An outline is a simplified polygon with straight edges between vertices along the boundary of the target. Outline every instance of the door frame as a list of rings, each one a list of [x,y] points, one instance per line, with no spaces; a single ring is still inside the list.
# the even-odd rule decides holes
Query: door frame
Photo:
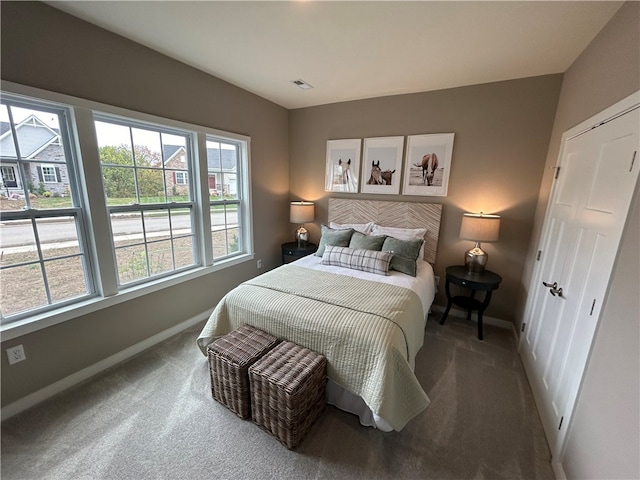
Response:
[[[611,106],[564,132],[561,139],[560,149],[554,169],[561,167],[568,140],[587,132],[640,106],[640,90],[639,90]],[[584,367],[579,378],[572,379],[577,390],[576,398],[564,416],[563,424],[567,427],[560,431],[555,445],[549,445],[552,456],[552,466],[558,462],[564,454],[565,446],[568,433],[571,429],[575,407],[580,397],[584,377],[590,361],[594,340],[597,334],[603,310],[600,309]],[[537,242],[538,247],[536,251],[544,249],[551,225],[547,219],[557,194],[557,183],[554,178],[545,212],[542,230]],[[529,291],[532,292],[534,287],[541,283],[542,269],[543,262],[536,260],[529,286]],[[522,322],[529,323],[537,295],[529,293],[527,299]],[[525,335],[520,335],[518,350],[521,359],[525,364],[525,357],[522,353],[525,343]],[[536,381],[529,381],[535,399],[542,398],[537,390]],[[606,288],[602,295],[605,303],[611,281],[612,268],[606,283]],[[628,211],[623,232],[628,227]],[[554,471],[558,472],[554,466]]]

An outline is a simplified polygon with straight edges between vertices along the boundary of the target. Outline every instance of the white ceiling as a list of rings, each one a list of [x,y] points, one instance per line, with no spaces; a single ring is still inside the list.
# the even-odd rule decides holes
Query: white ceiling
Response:
[[[288,108],[296,108],[379,96],[419,92],[562,72],[567,69],[623,3],[618,1],[442,2],[418,1],[409,2],[249,1],[53,1],[50,5],[137,42]],[[315,88],[304,91],[290,82],[301,78]]]

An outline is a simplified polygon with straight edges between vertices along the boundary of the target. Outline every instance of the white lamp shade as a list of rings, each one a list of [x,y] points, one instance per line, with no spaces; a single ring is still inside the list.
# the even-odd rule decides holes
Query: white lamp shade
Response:
[[[301,224],[314,221],[314,203],[301,201],[299,202],[291,202],[290,209],[290,223]]]
[[[475,214],[465,213],[462,220],[460,232],[460,239],[469,240],[477,242],[493,242],[498,240],[500,224],[500,216],[496,215]]]

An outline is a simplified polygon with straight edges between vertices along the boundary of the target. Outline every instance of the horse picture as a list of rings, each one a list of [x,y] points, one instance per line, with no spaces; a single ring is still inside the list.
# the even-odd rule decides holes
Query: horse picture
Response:
[[[452,155],[454,135],[452,132],[442,134],[435,134],[413,135],[408,137],[403,176],[403,194],[414,195],[446,196],[447,194]]]
[[[349,158],[347,162],[343,162],[342,159],[339,159],[338,164],[339,175],[336,182],[337,183],[345,185],[349,183],[351,161]]]
[[[430,153],[425,155],[424,155],[420,164],[413,164],[417,167],[422,168],[422,183],[432,187],[435,172],[438,167],[438,156],[434,153]]]
[[[386,185],[392,185],[392,177],[396,170],[394,169],[393,171],[389,170],[386,170],[380,173],[383,180]]]
[[[382,176],[382,172],[380,167],[380,163],[379,159],[377,163],[372,160],[371,174],[367,184],[372,185],[385,185],[384,180]]]
[[[402,166],[402,156],[404,144],[404,137],[399,136],[395,137],[382,137],[366,138],[364,141],[364,155],[363,164],[365,169],[363,177],[362,193],[389,194],[398,194],[400,189],[399,183],[398,179],[393,180],[393,174],[397,172],[400,174]]]
[[[331,140],[327,141],[325,178],[325,191],[352,193],[357,193],[359,188],[360,165],[361,139],[345,139],[343,140]]]

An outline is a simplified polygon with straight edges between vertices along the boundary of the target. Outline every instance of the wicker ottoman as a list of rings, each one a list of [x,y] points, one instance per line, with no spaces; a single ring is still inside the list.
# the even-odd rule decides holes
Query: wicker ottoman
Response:
[[[211,385],[213,398],[224,405],[242,418],[246,419],[250,417],[250,404],[248,368],[266,353],[275,347],[280,342],[276,337],[249,325],[244,325],[212,342],[207,348],[210,369]]]
[[[324,356],[291,342],[283,342],[249,368],[249,374],[251,393],[251,412],[253,421],[259,426],[272,434],[290,449],[297,446],[326,406],[326,377],[327,361]]]

